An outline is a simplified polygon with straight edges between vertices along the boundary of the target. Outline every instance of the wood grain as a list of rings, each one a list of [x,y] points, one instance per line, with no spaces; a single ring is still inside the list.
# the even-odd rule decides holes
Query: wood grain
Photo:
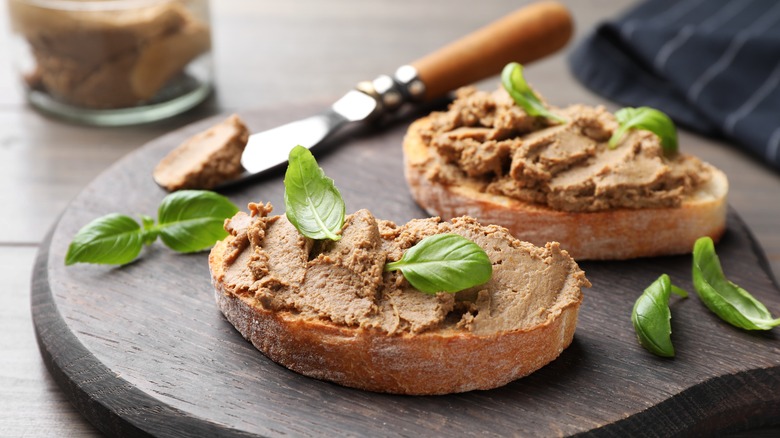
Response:
[[[85,416],[108,434],[152,433],[161,436],[198,433],[230,436],[333,435],[337,434],[382,435],[470,434],[489,435],[566,435],[589,431],[602,436],[656,436],[721,433],[777,423],[780,406],[780,340],[775,333],[748,333],[728,326],[709,313],[696,297],[672,302],[674,340],[678,355],[674,360],[661,360],[643,350],[636,342],[629,317],[633,302],[642,289],[662,273],[669,273],[674,283],[692,291],[689,256],[582,265],[594,286],[586,294],[574,343],[560,358],[538,372],[496,390],[435,397],[400,397],[354,390],[300,376],[267,360],[227,323],[214,305],[204,254],[176,255],[158,243],[146,249],[139,261],[118,269],[96,266],[63,267],[62,261],[68,242],[80,226],[95,217],[112,211],[153,214],[164,193],[149,177],[156,162],[180,141],[215,120],[166,135],[129,155],[92,182],[66,210],[36,262],[33,289],[33,317],[46,364]],[[336,181],[350,211],[367,207],[379,217],[401,222],[425,215],[410,198],[403,181],[400,143],[408,121],[380,125],[373,132],[352,131],[339,140],[344,144],[317,151],[321,165]],[[765,262],[739,217],[731,213],[728,233],[717,247],[728,276],[774,309],[780,309],[780,293],[767,274]],[[283,188],[280,171],[227,193],[239,205],[252,201],[270,201],[281,209]],[[257,131],[312,112],[317,105],[242,113],[250,128]]]
[[[6,279],[1,288],[4,300],[0,310],[0,331],[9,335],[0,338],[0,392],[5,401],[13,404],[13,409],[0,409],[0,436],[6,437],[19,436],[60,436],[65,438],[83,436],[94,432],[94,428],[84,420],[75,416],[68,397],[59,387],[43,365],[35,341],[35,335],[29,313],[30,293],[30,278],[36,254],[36,248],[15,247],[4,249],[0,254],[0,278]],[[67,424],[68,428],[58,427],[57,424]],[[22,313],[16,309],[26,309]]]

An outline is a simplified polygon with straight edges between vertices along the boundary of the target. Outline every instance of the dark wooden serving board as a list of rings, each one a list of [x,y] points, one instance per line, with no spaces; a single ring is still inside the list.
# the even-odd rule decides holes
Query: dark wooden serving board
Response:
[[[673,360],[654,357],[637,344],[629,316],[635,299],[661,273],[669,273],[674,283],[692,292],[690,256],[581,264],[594,286],[586,291],[575,339],[557,360],[533,374],[496,390],[430,397],[393,396],[350,389],[300,376],[268,360],[238,334],[215,307],[205,254],[178,255],[157,243],[144,250],[139,261],[121,268],[85,265],[65,267],[63,261],[68,243],[78,229],[94,218],[112,212],[153,215],[165,192],[155,185],[150,175],[155,163],[179,142],[216,121],[210,120],[162,137],[124,158],[91,183],[68,207],[42,247],[33,275],[32,310],[41,352],[50,371],[86,417],[108,434],[175,436],[294,436],[567,435],[585,432],[607,436],[663,436],[734,431],[780,423],[780,341],[777,330],[757,334],[733,328],[709,313],[694,294],[687,300],[671,299],[673,338],[678,354]],[[410,198],[402,174],[401,141],[409,118],[371,130],[344,135],[340,146],[319,151],[319,162],[341,189],[349,212],[368,207],[376,216],[401,222],[426,215]],[[780,292],[770,277],[762,252],[736,214],[730,213],[727,233],[717,248],[728,276],[764,302],[776,314],[780,313]],[[281,171],[226,193],[241,207],[250,201],[270,201],[283,212]],[[255,131],[314,113],[316,105],[250,111],[241,115]]]

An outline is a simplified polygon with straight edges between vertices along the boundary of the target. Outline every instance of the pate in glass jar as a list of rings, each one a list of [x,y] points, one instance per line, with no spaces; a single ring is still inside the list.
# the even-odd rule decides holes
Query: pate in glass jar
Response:
[[[175,115],[195,106],[208,96],[212,85],[211,41],[207,0],[8,0],[13,35],[14,55],[28,100],[39,109],[72,120],[101,125],[120,125],[147,122]]]

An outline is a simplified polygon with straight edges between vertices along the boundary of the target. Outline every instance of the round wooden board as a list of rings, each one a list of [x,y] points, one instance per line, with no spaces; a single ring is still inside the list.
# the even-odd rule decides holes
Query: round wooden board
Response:
[[[688,300],[671,299],[673,338],[678,354],[673,360],[654,357],[638,345],[629,317],[635,298],[662,273],[668,273],[674,283],[692,292],[690,256],[581,264],[594,286],[586,292],[574,343],[556,360],[536,373],[498,389],[435,397],[394,396],[351,389],[301,376],[271,362],[240,336],[215,307],[205,254],[176,255],[158,242],[143,251],[140,260],[120,268],[87,265],[63,266],[68,243],[79,228],[94,218],[112,212],[153,215],[165,193],[150,178],[155,163],[182,140],[218,121],[216,117],[162,137],[117,162],[75,198],[51,231],[38,256],[33,278],[32,311],[41,352],[50,371],[88,420],[110,435],[205,436],[292,436],[565,435],[591,431],[598,435],[629,436],[667,436],[680,433],[700,434],[780,424],[780,340],[775,332],[753,333],[735,329],[708,312],[694,293]],[[368,207],[377,217],[402,222],[426,215],[410,198],[402,173],[401,141],[412,114],[398,121],[341,137],[339,146],[315,152],[326,173],[335,179],[350,211]],[[780,307],[780,293],[768,273],[762,253],[737,215],[731,212],[727,234],[717,248],[727,275],[777,312]],[[270,201],[283,212],[282,170],[225,193],[242,208],[250,201]],[[257,110],[240,114],[252,131],[258,131],[314,113],[319,106],[314,104]]]

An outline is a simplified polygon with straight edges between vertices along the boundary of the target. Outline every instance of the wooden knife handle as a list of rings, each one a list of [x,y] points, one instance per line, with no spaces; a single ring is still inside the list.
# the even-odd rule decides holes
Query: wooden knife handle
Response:
[[[428,100],[439,97],[457,88],[497,74],[508,62],[528,63],[553,53],[563,47],[569,40],[573,32],[573,23],[569,11],[560,3],[552,1],[542,1],[522,8],[412,63],[426,88],[424,98]]]

